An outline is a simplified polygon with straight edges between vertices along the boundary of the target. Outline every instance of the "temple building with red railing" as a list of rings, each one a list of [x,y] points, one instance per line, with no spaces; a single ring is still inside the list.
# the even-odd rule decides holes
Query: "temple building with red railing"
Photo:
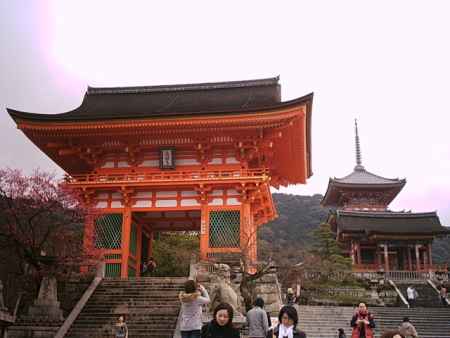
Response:
[[[416,213],[391,211],[388,206],[405,185],[406,180],[385,178],[374,174],[366,170],[362,164],[358,128],[355,120],[356,165],[352,173],[342,178],[330,178],[326,194],[321,202],[322,206],[331,208],[327,223],[330,224],[338,242],[342,244],[351,259],[354,271],[432,271],[447,270],[446,266],[433,265],[432,257],[432,242],[436,237],[450,235],[450,230],[442,226],[436,212]]]
[[[174,231],[198,231],[200,238],[199,258],[219,260],[228,255],[244,255],[253,267],[257,260],[257,228],[277,216],[269,188],[304,183],[311,175],[311,122],[312,94],[282,102],[279,77],[258,80],[195,84],[134,87],[89,88],[80,106],[69,112],[58,114],[29,113],[8,109],[18,128],[41,150],[67,173],[66,184],[76,190],[95,216],[88,218],[84,227],[84,245],[87,250],[100,250],[105,260],[107,276],[139,276],[141,263],[152,255],[152,240],[155,232]]]

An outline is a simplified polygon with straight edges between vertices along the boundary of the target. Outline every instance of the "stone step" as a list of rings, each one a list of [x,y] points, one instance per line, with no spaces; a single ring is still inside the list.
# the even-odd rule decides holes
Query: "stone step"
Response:
[[[104,279],[88,302],[85,307],[72,326],[66,336],[68,338],[94,338],[111,337],[113,328],[120,314],[124,313],[131,338],[172,338],[180,307],[178,296],[187,278],[158,278],[150,277],[137,279]]]
[[[450,309],[442,308],[409,308],[381,307],[373,307],[369,309],[374,316],[377,326],[375,332],[378,338],[381,332],[388,329],[396,329],[401,322],[404,316],[408,316],[416,327],[420,337],[435,338],[450,338]],[[308,337],[321,338],[332,338],[337,337],[337,328],[344,328],[348,337],[351,335],[350,320],[356,308],[350,307],[303,306],[299,306],[299,327],[306,332]],[[325,322],[322,318],[326,318]]]

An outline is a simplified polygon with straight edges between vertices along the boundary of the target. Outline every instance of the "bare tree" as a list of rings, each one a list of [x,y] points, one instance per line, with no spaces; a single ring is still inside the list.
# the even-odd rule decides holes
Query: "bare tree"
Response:
[[[243,298],[246,311],[250,310],[254,301],[257,296],[255,291],[256,287],[256,282],[271,271],[273,267],[273,263],[270,259],[268,262],[253,262],[249,261],[250,253],[254,248],[253,247],[256,243],[257,229],[253,233],[248,233],[242,237],[243,243],[241,243],[241,249],[240,268],[242,276],[239,288],[241,295]]]

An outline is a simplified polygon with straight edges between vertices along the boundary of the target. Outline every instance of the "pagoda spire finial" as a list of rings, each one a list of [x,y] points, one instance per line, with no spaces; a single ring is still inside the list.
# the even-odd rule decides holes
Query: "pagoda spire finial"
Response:
[[[356,117],[355,119],[355,138],[356,156],[356,163],[355,170],[364,170],[364,166],[362,164],[362,158],[361,153],[359,136],[358,131],[358,125]]]

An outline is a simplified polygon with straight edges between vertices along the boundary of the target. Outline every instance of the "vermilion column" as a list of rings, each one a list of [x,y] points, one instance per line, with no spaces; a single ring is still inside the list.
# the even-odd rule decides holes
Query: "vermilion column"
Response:
[[[412,271],[413,269],[412,260],[411,249],[411,248],[408,244],[407,248],[408,264],[409,271]]]
[[[416,263],[416,270],[419,271],[421,270],[420,255],[419,249],[419,245],[417,243],[415,246]]]
[[[201,207],[201,215],[200,236],[200,260],[207,260],[207,253],[209,245],[209,217],[207,204],[206,202],[202,202]]]
[[[428,255],[428,259],[430,267],[431,269],[432,267],[432,246],[430,242],[427,246]]]
[[[355,252],[354,243],[352,239],[350,249],[350,253],[352,261],[352,265],[355,265],[356,262],[355,257]]]
[[[247,202],[242,203],[241,228],[241,249],[248,263],[249,272],[256,272],[257,254],[257,246],[256,231],[256,227],[253,221],[253,216],[251,210],[251,205]]]
[[[87,257],[86,256],[87,261],[92,254],[93,254],[94,248],[95,243],[94,243],[95,221],[95,217],[93,214],[89,213],[86,216],[84,227],[83,242],[84,253]],[[88,266],[83,264],[80,268],[80,272],[83,273],[87,273],[88,271]]]
[[[389,268],[389,262],[388,245],[386,244],[384,244],[384,252],[385,266],[385,270],[387,273],[390,269]]]
[[[362,264],[361,249],[359,241],[357,244],[357,264],[360,264],[358,265]]]
[[[129,257],[130,243],[131,223],[132,219],[131,214],[131,207],[125,207],[123,214],[122,233],[121,244],[122,252],[121,275],[122,278],[128,278],[128,265]]]
[[[376,245],[376,254],[375,252],[376,257],[376,261],[377,269],[380,269],[381,267],[381,262],[380,251],[380,247],[378,243]]]
[[[141,267],[142,247],[142,226],[141,224],[137,224],[137,240],[136,259],[136,275],[138,278],[141,274]]]
[[[152,231],[148,233],[148,259],[150,259],[150,257],[153,257],[153,246],[154,232]]]

